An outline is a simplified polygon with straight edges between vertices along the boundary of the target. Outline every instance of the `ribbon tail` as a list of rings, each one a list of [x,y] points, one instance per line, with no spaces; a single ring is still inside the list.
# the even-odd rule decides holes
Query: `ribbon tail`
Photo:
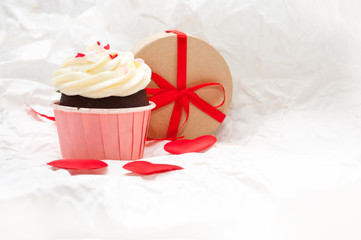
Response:
[[[146,139],[146,141],[162,141],[164,140],[173,141],[181,139],[185,138],[183,137],[185,136],[180,136],[178,137],[164,138],[155,139],[149,138]]]
[[[145,88],[147,94],[152,95],[156,95],[169,91],[168,89],[154,88]]]
[[[192,92],[188,94],[189,100],[198,108],[203,111],[211,117],[213,118],[220,123],[222,123],[226,116],[226,115],[208,103],[202,99],[196,94]]]
[[[176,89],[175,87],[163,78],[163,77],[156,73],[152,72],[152,76],[151,77],[154,82],[162,89]]]
[[[179,126],[179,129],[177,133],[179,133],[183,128],[187,122],[189,118],[189,100],[187,95],[183,95],[182,97],[182,101],[184,109],[186,114],[186,118],[181,126],[180,128]]]
[[[175,102],[171,116],[167,133],[167,138],[171,138],[176,137],[177,134],[182,112],[182,99],[180,98],[178,98]]]
[[[154,111],[164,106],[169,104],[177,99],[176,91],[169,91],[150,97],[149,100],[150,101],[154,102],[156,105],[156,107],[151,111]]]
[[[223,98],[222,102],[217,106],[212,106],[216,108],[217,108],[222,106],[225,102],[225,98],[226,94],[225,95],[225,90],[222,84],[218,83],[203,83],[205,84],[201,84],[193,87],[187,88],[188,93],[189,92],[193,92],[199,89],[210,86],[217,86],[221,87],[222,92],[224,97]]]

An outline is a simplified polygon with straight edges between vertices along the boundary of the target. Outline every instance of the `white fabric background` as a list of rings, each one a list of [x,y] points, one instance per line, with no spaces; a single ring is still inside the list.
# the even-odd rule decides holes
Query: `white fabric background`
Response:
[[[280,240],[319,239],[361,239],[361,147],[361,2],[357,0],[313,0],[299,1],[233,0],[226,1],[204,0],[185,1],[109,0],[105,1],[83,0],[25,1],[1,0],[0,5],[0,239],[275,239]],[[234,83],[234,97],[230,111],[224,123],[214,134],[218,139],[217,145],[205,152],[181,155],[168,155],[162,148],[165,142],[147,144],[145,159],[152,162],[182,165],[185,170],[143,177],[130,174],[122,168],[124,161],[107,161],[109,167],[106,173],[81,174],[48,168],[47,162],[60,158],[56,129],[52,122],[34,116],[25,106],[25,101],[44,113],[53,114],[48,104],[59,97],[48,83],[52,73],[66,56],[76,53],[94,41],[109,42],[114,49],[129,50],[144,37],[169,29],[177,29],[203,38],[217,48],[230,66]]]

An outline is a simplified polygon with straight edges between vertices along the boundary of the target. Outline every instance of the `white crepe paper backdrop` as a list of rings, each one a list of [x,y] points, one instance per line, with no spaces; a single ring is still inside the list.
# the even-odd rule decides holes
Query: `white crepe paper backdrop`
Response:
[[[0,0],[0,239],[279,239],[349,239],[361,239],[361,124],[361,2],[357,0],[273,0],[229,0],[225,1],[205,0],[152,0],[109,0],[105,1],[81,0],[31,0]],[[163,149],[164,142],[148,143],[145,152],[146,161],[181,165],[184,170],[145,177],[130,175],[122,167],[126,162],[108,160],[109,167],[106,174],[72,174],[65,170],[52,170],[45,163],[60,158],[60,153],[55,124],[33,115],[24,104],[29,104],[41,112],[52,115],[49,103],[59,97],[50,84],[52,73],[67,56],[76,54],[95,41],[109,43],[115,49],[129,51],[140,40],[152,34],[170,29],[176,29],[205,39],[221,53],[230,67],[234,84],[233,101],[225,122],[213,133],[218,139],[217,145],[205,152],[180,155],[168,155]]]

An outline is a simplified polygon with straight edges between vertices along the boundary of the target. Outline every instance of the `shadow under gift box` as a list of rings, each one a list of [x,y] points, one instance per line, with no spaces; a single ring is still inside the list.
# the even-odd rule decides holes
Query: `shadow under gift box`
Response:
[[[70,159],[97,159],[102,160],[106,159],[121,160],[134,160],[142,158],[143,156],[151,111],[156,105],[152,102],[147,106],[131,108],[105,109],[78,108],[74,107],[62,106],[57,103],[51,104],[54,110],[62,157]]]

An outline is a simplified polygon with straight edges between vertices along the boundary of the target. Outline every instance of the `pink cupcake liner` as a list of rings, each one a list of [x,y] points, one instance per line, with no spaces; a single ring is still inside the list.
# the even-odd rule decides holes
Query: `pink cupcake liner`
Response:
[[[148,128],[151,111],[156,105],[150,101],[150,105],[142,107],[115,109],[99,109],[81,108],[62,106],[57,103],[51,104],[54,110],[62,157],[70,159],[94,159],[135,160],[143,157],[144,149]]]

